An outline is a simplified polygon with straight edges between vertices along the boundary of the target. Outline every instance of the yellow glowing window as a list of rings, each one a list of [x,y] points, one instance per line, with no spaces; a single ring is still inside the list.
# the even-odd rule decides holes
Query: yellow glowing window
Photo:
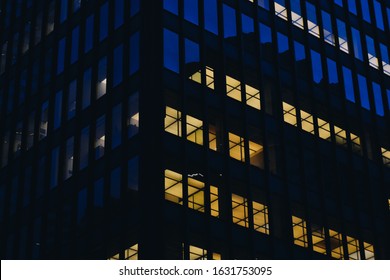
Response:
[[[334,126],[335,136],[336,143],[341,145],[345,145],[346,143],[346,131],[336,126]]]
[[[110,258],[107,259],[110,260],[120,260],[120,254],[119,253],[115,255],[110,257]]]
[[[359,152],[361,151],[361,147],[360,138],[356,135],[352,133],[350,133],[351,143],[352,150]]]
[[[374,248],[372,244],[364,242],[364,247],[365,259],[368,260],[374,260],[375,258],[374,252]]]
[[[226,92],[228,96],[236,100],[241,101],[241,82],[229,76],[226,76]]]
[[[287,20],[287,11],[286,7],[285,7],[281,5],[275,1],[274,4],[275,11],[275,15],[276,15],[281,18],[285,20]]]
[[[307,232],[306,221],[298,217],[294,216],[292,216],[293,235],[294,239],[294,244],[295,244],[302,247],[308,247],[308,241]]]
[[[206,66],[204,71],[203,70],[199,70],[190,76],[189,79],[200,84],[202,84],[202,79],[203,73],[205,73],[205,78],[206,86],[212,89],[214,89],[214,71],[212,67]]]
[[[269,234],[268,210],[267,206],[257,202],[253,201],[252,203],[253,211],[253,219],[254,229],[259,232],[266,234]]]
[[[263,146],[258,143],[251,141],[249,141],[249,150],[250,164],[256,166],[260,168],[263,168],[264,166],[264,155]]]
[[[188,207],[191,209],[198,210],[196,211],[204,212],[204,183],[195,179],[191,178],[188,178]]]
[[[246,99],[246,103],[247,105],[259,110],[261,109],[260,95],[260,91],[257,89],[248,85],[245,85]]]
[[[181,112],[170,107],[166,107],[165,124],[165,131],[175,135],[181,137],[182,134],[181,129]]]
[[[213,253],[212,255],[212,259],[215,260],[221,260],[221,254],[217,253]]]
[[[182,175],[173,171],[167,169],[166,171],[165,169],[165,199],[179,204],[182,205],[183,203],[183,198],[182,179]]]
[[[349,259],[358,260],[362,259],[361,258],[360,256],[359,245],[359,241],[356,239],[352,237],[346,236],[347,240],[348,254]]]
[[[243,138],[239,136],[229,132],[229,153],[230,157],[234,158],[241,161],[245,161],[244,144],[244,140]]]
[[[297,122],[296,111],[295,107],[287,103],[283,102],[283,113],[284,121],[292,125],[297,126]]]
[[[214,186],[210,186],[210,205],[211,215],[218,218],[219,216],[219,211],[218,194],[218,188]]]
[[[312,134],[314,134],[314,130],[313,117],[312,115],[302,110],[300,110],[301,118],[301,123],[302,129]]]
[[[206,66],[206,86],[212,89],[214,89],[214,72],[213,68]]]
[[[330,124],[324,120],[323,120],[319,118],[317,119],[318,125],[318,129],[319,137],[326,140],[330,140],[331,135],[330,128]]]
[[[207,250],[194,246],[190,245],[189,248],[189,259],[192,260],[207,260]]]
[[[390,209],[390,199],[388,199],[389,211]]]
[[[317,252],[322,254],[326,254],[326,248],[325,235],[324,228],[319,226],[313,225],[312,228],[312,236],[313,250]]]
[[[383,164],[387,166],[390,166],[390,151],[384,148],[381,148],[381,149]]]
[[[344,254],[342,242],[342,235],[336,231],[332,230],[329,230],[329,231],[331,254],[332,257],[338,259],[344,259]]]
[[[191,116],[186,115],[186,120],[187,140],[191,141],[198,144],[203,145],[203,123],[202,121]]]
[[[194,74],[189,77],[189,79],[194,81],[200,84],[202,83],[202,72],[203,71],[199,70],[198,71],[194,73]]]
[[[125,260],[138,260],[138,244],[136,244],[134,245],[129,248],[125,250]]]
[[[302,29],[304,28],[304,24],[302,16],[297,13],[296,13],[293,11],[291,11],[291,15],[292,23],[296,26]]]
[[[209,124],[209,149],[216,151],[217,151],[217,142],[216,127],[213,125]]]
[[[248,204],[247,199],[241,196],[234,194],[232,194],[232,215],[233,223],[237,224],[244,227],[248,227],[249,226],[248,217]]]

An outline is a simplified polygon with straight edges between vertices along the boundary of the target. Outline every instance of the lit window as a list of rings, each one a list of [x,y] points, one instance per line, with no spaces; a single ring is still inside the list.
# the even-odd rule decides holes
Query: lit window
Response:
[[[276,15],[281,18],[285,20],[287,20],[287,10],[285,6],[284,0],[278,0],[274,2],[275,14]],[[278,2],[280,3],[277,3]]]
[[[381,149],[383,164],[389,167],[390,167],[390,151],[382,147]]]
[[[260,96],[260,91],[257,89],[248,85],[245,85],[246,99],[246,103],[247,105],[259,110],[261,109]]]
[[[320,36],[319,31],[319,27],[317,23],[316,8],[313,4],[311,4],[308,2],[306,2],[307,18],[307,24],[308,32],[315,36],[319,38]]]
[[[326,248],[325,235],[324,228],[320,226],[318,226],[312,225],[312,237],[313,249],[314,251],[322,254],[326,254]]]
[[[292,216],[292,224],[293,230],[294,244],[303,247],[308,247],[308,239],[307,234],[306,221],[298,217],[294,216]]]
[[[205,212],[204,205],[204,183],[195,179],[191,178],[188,178],[188,208],[193,209],[201,212]]]
[[[301,123],[302,129],[312,134],[314,134],[313,116],[310,114],[302,110],[300,110],[301,118]]]
[[[346,131],[336,126],[334,126],[335,138],[336,143],[340,145],[346,145],[347,142],[346,137]]]
[[[175,135],[181,137],[182,133],[181,132],[181,112],[170,107],[166,107],[165,126],[165,131]]]
[[[337,20],[337,27],[339,38],[338,37],[340,51],[341,50],[347,53],[349,53],[348,39],[347,36],[346,30],[346,26],[344,22],[338,19]]]
[[[216,151],[218,146],[217,141],[216,126],[209,124],[209,149]]]
[[[189,259],[192,260],[207,260],[207,250],[194,246],[190,245],[189,248]]]
[[[234,158],[241,161],[245,161],[244,144],[244,140],[243,138],[239,136],[229,132],[229,153],[230,157]]]
[[[360,254],[359,245],[359,241],[356,239],[352,237],[347,236],[347,240],[348,254],[349,259],[358,260],[360,260],[361,259]]]
[[[107,84],[107,59],[108,58],[104,57],[99,61],[98,70],[98,74],[97,91],[97,95],[96,99],[100,98],[101,97],[106,94]]]
[[[173,171],[169,170],[165,170],[165,199],[176,203],[182,205],[183,203],[183,198],[182,179],[182,175]]]
[[[324,38],[325,42],[326,42],[334,46],[335,46],[335,37],[333,33],[332,23],[330,14],[324,11],[321,11],[322,18],[323,24],[324,29],[323,27]]]
[[[333,258],[340,259],[344,259],[342,241],[342,235],[339,233],[335,231],[331,230],[329,230],[329,234],[331,251],[331,255]]]
[[[254,229],[259,232],[266,234],[269,234],[269,229],[268,212],[268,208],[267,206],[257,202],[253,201],[252,203],[253,211],[253,219]]]
[[[228,96],[236,100],[241,101],[241,82],[229,76],[226,76],[226,92]]]
[[[127,120],[128,134],[128,138],[129,138],[137,134],[139,129],[139,96],[138,92],[133,94],[129,97],[128,104],[128,110],[127,114],[128,114]]]
[[[74,150],[74,137],[72,137],[68,139],[66,143],[65,160],[65,170],[64,179],[67,179],[73,175],[73,166],[74,160],[73,162],[74,154],[73,156]]]
[[[303,19],[301,15],[301,11],[300,0],[291,0],[291,19],[293,24],[298,27],[302,29],[304,28],[304,23]]]
[[[330,139],[331,134],[330,131],[330,124],[327,122],[319,118],[317,120],[318,125],[318,129],[319,137],[321,138],[329,141]]]
[[[203,123],[202,121],[191,116],[186,115],[186,120],[187,140],[196,143],[200,145],[203,145]]]
[[[134,245],[129,248],[125,250],[125,256],[124,254],[125,260],[138,260],[138,244],[136,244]]]
[[[364,242],[364,247],[365,259],[368,260],[374,260],[375,258],[374,252],[374,248],[372,244]]]
[[[376,56],[375,45],[374,41],[370,36],[366,35],[367,52],[369,64],[373,67],[377,69],[379,69],[379,64],[378,59]]]
[[[219,211],[218,194],[218,188],[214,186],[210,186],[210,203],[211,215],[218,218],[219,216]]]
[[[214,70],[210,67],[206,66],[206,86],[212,89],[214,89]]]
[[[234,194],[232,194],[232,215],[233,223],[237,224],[244,227],[248,227],[249,226],[248,215],[248,204],[247,199],[241,196]]]
[[[260,168],[264,168],[264,153],[263,146],[258,143],[251,141],[249,141],[249,150],[250,164],[256,166]]]
[[[360,138],[356,135],[352,133],[350,133],[351,143],[352,150],[356,152],[360,152],[361,151],[361,147]]]
[[[99,118],[96,123],[96,128],[95,147],[95,159],[98,159],[104,155],[105,147],[105,116],[103,116]]]
[[[284,121],[294,126],[297,126],[297,122],[296,111],[295,107],[287,103],[283,102],[283,113]]]

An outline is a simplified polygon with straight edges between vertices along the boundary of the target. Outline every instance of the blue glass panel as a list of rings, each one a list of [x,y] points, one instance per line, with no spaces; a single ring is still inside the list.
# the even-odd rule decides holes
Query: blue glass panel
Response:
[[[82,109],[84,109],[90,105],[91,93],[91,86],[92,72],[91,68],[89,68],[84,72],[83,79],[83,83],[82,102]]]
[[[196,43],[188,39],[185,39],[185,63],[195,62],[199,62],[200,58],[199,51],[199,45]]]
[[[376,114],[377,114],[380,116],[384,116],[384,109],[380,85],[374,82],[372,83],[374,98]]]
[[[205,29],[215,34],[218,34],[218,19],[217,4],[217,0],[204,0],[204,5],[205,7],[207,4],[207,9],[204,10],[204,21]]]
[[[179,41],[178,34],[175,33],[167,29],[164,29],[164,67],[168,69],[178,73],[179,71]]]
[[[104,195],[104,182],[103,178],[98,179],[100,180],[95,181],[94,186],[93,195],[94,207],[99,207],[99,208],[103,207],[104,199],[103,201]]]
[[[356,15],[357,15],[356,1],[354,0],[348,0],[348,8],[350,12]]]
[[[294,41],[294,49],[295,61],[299,61],[307,59],[306,58],[305,49],[304,45],[303,45],[296,41]]]
[[[337,67],[336,62],[331,59],[327,58],[327,64],[328,72],[329,84],[337,84],[339,82],[338,75]]]
[[[61,0],[60,9],[60,23],[61,23],[66,20],[67,16],[68,8],[68,0]]]
[[[122,128],[122,109],[121,104],[119,104],[113,108],[112,115],[112,135],[111,148],[113,149],[117,147],[121,144]]]
[[[53,128],[54,130],[58,128],[61,124],[62,106],[62,91],[58,91],[55,96],[54,117]]]
[[[376,24],[379,29],[384,30],[384,25],[383,16],[382,12],[381,5],[378,1],[375,0],[373,1],[374,5],[374,10],[375,14]]]
[[[321,82],[323,78],[322,65],[321,58],[320,54],[312,50],[310,51],[311,55],[312,65],[313,79],[315,83],[319,83]]]
[[[258,6],[259,6],[267,10],[269,10],[269,0],[258,0]]]
[[[101,41],[105,39],[108,35],[108,15],[109,17],[108,8],[108,2],[105,2],[100,8],[100,15],[99,22],[100,20],[99,31],[99,40]]]
[[[345,91],[346,99],[350,101],[355,102],[354,91],[353,81],[352,77],[352,73],[350,69],[346,67],[343,66],[342,69],[344,81],[344,85]]]
[[[84,51],[85,53],[89,51],[93,48],[93,44],[94,24],[94,17],[95,16],[91,15],[87,18],[86,22],[85,33],[85,44]]]
[[[370,105],[368,93],[367,83],[366,78],[358,74],[358,82],[360,94],[360,98],[361,104],[362,107],[367,109],[370,110]]]
[[[62,38],[59,42],[58,46],[57,63],[57,74],[59,74],[63,72],[64,71],[65,55],[66,42],[66,38]]]
[[[71,45],[72,43],[71,50],[71,64],[75,63],[78,59],[79,40],[79,26],[77,26],[73,29],[72,34],[72,40]]]
[[[135,15],[139,12],[140,8],[140,0],[131,0],[130,17],[131,15],[131,17]]]
[[[169,11],[174,14],[178,15],[178,0],[164,0],[163,6],[165,10]]]
[[[130,62],[129,73],[130,75],[133,74],[139,70],[139,63],[140,51],[139,32],[137,32],[130,37],[130,53],[129,58],[130,56]]]
[[[279,54],[285,52],[289,50],[289,46],[288,37],[284,35],[283,34],[278,32],[277,35],[278,48],[278,52]]]
[[[267,25],[260,23],[259,22],[260,36],[260,43],[272,43],[272,35],[270,27],[267,26]]]
[[[370,11],[369,7],[368,0],[361,0],[361,5],[363,17],[364,20],[370,23],[371,21],[370,15]]]
[[[182,2],[184,2],[184,18],[189,21],[197,25],[198,25],[198,0],[187,0]]]
[[[226,5],[223,5],[223,18],[224,34],[224,38],[231,37],[233,37],[237,35],[236,24],[236,18],[235,9],[232,8]]]
[[[354,54],[357,59],[363,60],[362,46],[361,45],[360,32],[356,29],[352,27],[351,26],[352,35],[354,50]]]
[[[124,0],[115,0],[114,6],[115,10],[114,24],[114,28],[116,29],[123,25],[124,21]]]
[[[254,22],[252,18],[243,14],[241,15],[242,25],[242,32],[245,33],[253,33],[254,31]]]
[[[119,167],[111,171],[110,180],[110,197],[115,199],[119,199],[120,197],[121,176],[121,168]]]
[[[139,170],[139,159],[138,157],[134,157],[128,161],[127,184],[128,182],[127,187],[132,190],[138,190]]]
[[[113,85],[114,87],[122,82],[123,78],[123,46],[122,44],[120,45],[114,49],[114,63],[113,68],[114,66],[113,81]]]

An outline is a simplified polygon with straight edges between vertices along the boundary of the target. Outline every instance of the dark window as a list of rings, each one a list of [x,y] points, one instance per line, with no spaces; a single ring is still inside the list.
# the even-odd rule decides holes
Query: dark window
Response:
[[[122,44],[120,45],[114,49],[114,67],[113,82],[113,86],[115,86],[122,82],[123,78],[123,46]]]
[[[368,22],[371,22],[370,13],[369,5],[368,0],[361,0],[361,5],[363,17],[364,20]]]
[[[361,106],[369,110],[370,108],[369,98],[368,93],[367,83],[366,78],[358,74],[358,83],[359,87],[360,95]]]
[[[107,57],[104,57],[100,59],[98,65],[98,76],[96,94],[96,99],[98,99],[104,95],[106,94],[107,88]]]
[[[84,188],[80,190],[78,194],[77,205],[77,223],[79,224],[86,221],[85,218],[87,206],[87,192],[86,188]]]
[[[196,43],[186,38],[184,43],[185,45],[185,63],[198,62],[199,62],[200,57],[199,52],[199,45]]]
[[[58,45],[57,62],[57,74],[59,74],[63,72],[64,71],[65,55],[66,42],[66,38],[62,38],[59,42]]]
[[[104,191],[104,182],[103,178],[98,179],[100,180],[95,181],[94,185],[93,198],[94,203],[94,207],[99,207],[99,208],[103,207],[104,200],[103,202],[104,195],[103,197]]]
[[[168,69],[178,73],[179,71],[179,45],[178,34],[175,33],[167,29],[164,29],[164,67]]]
[[[91,15],[87,18],[86,22],[85,31],[85,44],[84,51],[85,53],[89,51],[93,48],[93,43],[94,25],[94,17],[95,16]]]
[[[75,80],[71,82],[69,86],[67,110],[67,118],[68,120],[72,119],[75,115],[76,111],[76,105],[77,87],[77,80]]]
[[[131,5],[130,14],[131,17],[135,15],[139,12],[140,8],[140,0],[129,0],[131,1]]]
[[[89,126],[83,128],[81,132],[80,141],[80,170],[88,166],[89,150]]]
[[[164,0],[164,4],[163,2],[164,8],[165,10],[169,11],[174,14],[178,15],[178,0]]]
[[[72,38],[71,55],[71,64],[72,64],[78,60],[78,56],[79,40],[79,26],[77,26],[73,29],[72,34]]]
[[[288,51],[289,50],[289,46],[288,37],[284,35],[283,34],[278,32],[277,35],[278,49],[278,53],[280,54]]]
[[[345,93],[347,100],[354,102],[355,102],[354,91],[354,89],[352,77],[352,73],[350,69],[346,67],[343,66],[342,69],[343,73],[344,83]]]
[[[382,98],[381,89],[380,85],[374,82],[372,84],[374,98],[376,114],[377,114],[380,116],[384,116],[384,108]],[[388,92],[389,94],[389,91]]]
[[[268,10],[269,10],[269,0],[258,0],[258,4],[259,6]]]
[[[139,166],[138,165],[139,159],[138,157],[134,157],[128,161],[128,173],[127,171],[128,178],[128,182],[127,187],[131,190],[138,190],[138,179],[139,175],[138,174],[138,170]]]
[[[320,54],[312,50],[311,51],[312,68],[313,74],[313,79],[315,83],[319,83],[321,82],[323,78],[322,65],[321,58]]]
[[[224,38],[237,36],[236,23],[236,18],[235,9],[232,8],[226,5],[223,5],[223,20],[224,34]]]
[[[53,188],[57,186],[58,182],[59,164],[59,147],[55,147],[57,148],[52,149],[51,156],[51,162],[50,169],[51,167],[50,176],[50,188]]]
[[[99,17],[100,23],[99,40],[101,41],[105,39],[108,35],[108,15],[109,17],[108,8],[108,2],[105,2],[100,8],[100,19]]]
[[[100,158],[104,155],[105,151],[105,117],[104,115],[97,119],[96,123],[95,142],[95,159],[99,159]]]
[[[187,1],[183,1],[184,5],[184,18],[189,21],[197,25],[198,25],[198,0],[185,0]]]
[[[91,78],[92,72],[91,68],[89,68],[84,72],[83,79],[83,83],[82,102],[82,109],[84,109],[90,105],[91,91]]]
[[[218,34],[218,17],[217,4],[217,0],[204,0],[204,5],[205,7],[207,4],[207,9],[204,9],[204,21],[205,29],[215,34]]]
[[[242,31],[244,33],[253,33],[254,31],[254,22],[252,18],[243,14],[241,15]]]
[[[110,182],[110,197],[114,199],[119,199],[120,197],[121,176],[121,168],[119,167],[111,171]]]
[[[294,48],[295,60],[298,61],[305,60],[306,58],[305,49],[304,45],[303,45],[296,41],[294,41]]]
[[[54,111],[54,116],[53,129],[55,130],[60,127],[61,123],[62,107],[62,91],[58,91],[55,96]]]
[[[360,32],[356,29],[352,27],[351,28],[352,32],[352,36],[354,49],[354,53],[355,57],[361,60],[363,60],[362,46],[361,45]]]
[[[129,73],[130,75],[133,74],[139,70],[139,58],[140,54],[139,43],[139,32],[137,32],[130,37],[130,66]]]
[[[68,0],[61,0],[60,11],[60,23],[61,23],[66,20],[67,16],[68,8]]]
[[[115,0],[114,6],[115,8],[114,26],[115,30],[116,29],[123,25],[124,21],[124,0]]]
[[[122,126],[122,109],[121,104],[119,104],[113,108],[112,115],[112,137],[111,148],[113,149],[120,145],[121,144]]]
[[[328,72],[329,84],[336,84],[339,82],[338,75],[337,66],[335,61],[331,59],[327,58],[327,64]]]
[[[65,158],[64,167],[64,178],[65,180],[69,178],[73,175],[74,149],[74,137],[70,137],[66,142]]]

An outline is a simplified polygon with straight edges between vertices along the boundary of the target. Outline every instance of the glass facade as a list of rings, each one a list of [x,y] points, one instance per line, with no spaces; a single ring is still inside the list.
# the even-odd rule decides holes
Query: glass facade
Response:
[[[390,119],[390,33],[389,2],[380,0],[353,1],[269,0],[160,0],[152,6],[142,0],[88,1],[11,1],[0,3],[0,194],[1,254],[4,259],[241,259],[389,259],[390,143],[389,135]]]

